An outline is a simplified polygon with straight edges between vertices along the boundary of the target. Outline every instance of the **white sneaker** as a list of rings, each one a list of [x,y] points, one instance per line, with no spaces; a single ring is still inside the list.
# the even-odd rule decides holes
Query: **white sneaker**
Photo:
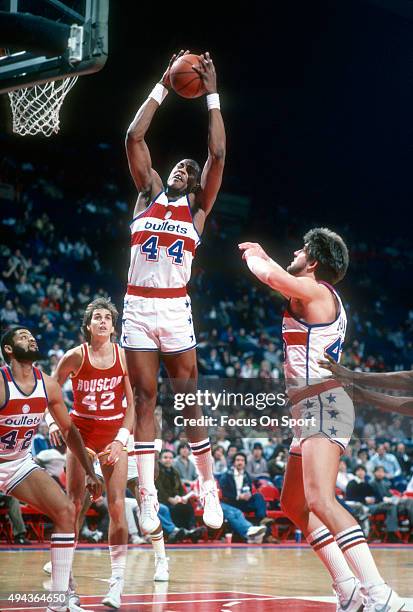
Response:
[[[145,538],[142,537],[137,534],[133,534],[132,536],[131,534],[131,543],[134,544],[146,544],[146,542]]]
[[[143,534],[150,534],[157,530],[161,524],[157,513],[159,509],[159,505],[156,491],[154,494],[150,494],[143,490],[141,490],[141,505],[139,519],[139,525]]]
[[[43,565],[43,570],[46,574],[51,575],[52,573],[52,565],[51,561],[49,561]]]
[[[76,594],[76,597],[71,599],[69,595],[68,610],[70,612],[85,612],[85,610],[84,609],[80,607],[80,599]],[[76,602],[76,598],[78,602],[77,604]]]
[[[123,591],[124,582],[123,578],[119,577],[114,579],[110,581],[110,587],[109,591],[102,601],[103,605],[116,609],[120,608],[122,591]]]
[[[357,578],[354,577],[338,582],[333,583],[333,588],[336,594],[337,600],[336,612],[362,612],[365,600],[361,588],[361,584]]]
[[[80,599],[79,595],[75,592],[75,590],[70,588],[70,586],[69,585],[68,599],[69,609],[71,605],[78,607],[80,606]]]
[[[46,612],[85,612],[85,609],[76,604],[69,599],[67,605],[53,607],[55,606],[49,606],[46,610]]]
[[[263,525],[260,525],[256,526],[251,526],[248,530],[246,536],[247,534],[247,543],[252,544],[260,544],[262,543],[267,530],[265,526]]]
[[[169,581],[169,566],[167,557],[163,557],[155,556],[155,571],[153,580],[156,582],[165,582]]]
[[[363,589],[365,592],[366,599],[364,608],[364,612],[399,612],[404,608],[405,602],[400,598],[396,592],[391,589],[387,584],[384,583],[380,585],[372,586],[367,589]]]
[[[203,516],[203,520],[205,524],[212,529],[217,529],[221,527],[223,523],[223,512],[219,501],[219,497],[217,487],[215,481],[209,480],[203,483],[200,488],[200,500],[204,509]]]

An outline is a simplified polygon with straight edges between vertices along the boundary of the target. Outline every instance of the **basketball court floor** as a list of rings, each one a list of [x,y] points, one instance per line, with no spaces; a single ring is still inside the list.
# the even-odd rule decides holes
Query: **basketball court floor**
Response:
[[[150,546],[130,546],[122,611],[189,612],[251,612],[285,611],[297,612],[309,610],[331,612],[335,610],[329,577],[319,561],[307,545],[266,545],[258,546],[213,544],[181,545],[167,547],[170,564],[170,583],[153,583],[153,552]],[[48,546],[21,547],[0,547],[0,612],[35,610],[45,610],[40,604],[11,603],[7,598],[10,593],[35,592],[50,587],[50,579],[41,569],[49,559]],[[82,606],[87,610],[108,610],[99,602],[107,591],[110,572],[109,552],[106,546],[83,545],[79,547],[75,555],[74,569]],[[373,552],[383,576],[406,600],[406,612],[413,611],[413,546],[375,545]]]

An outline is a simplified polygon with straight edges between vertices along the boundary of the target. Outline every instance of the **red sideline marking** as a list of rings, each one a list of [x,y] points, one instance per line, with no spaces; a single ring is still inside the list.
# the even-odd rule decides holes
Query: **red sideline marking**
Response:
[[[145,606],[145,610],[150,610],[154,605],[158,605],[159,612],[165,611],[172,612],[221,612],[233,610],[232,604],[236,604],[236,610],[241,612],[282,612],[286,609],[290,612],[300,612],[310,610],[321,612],[333,612],[335,605],[321,602],[300,600],[292,598],[282,598],[274,596],[232,592],[194,592],[192,593],[145,594],[127,594],[122,597],[122,612],[138,612],[138,606]],[[98,596],[89,596],[81,597],[81,607],[94,609],[97,607],[103,610],[108,609],[101,604],[102,595]],[[7,601],[8,607],[1,607],[2,612],[10,611],[15,612],[29,612],[45,608],[40,606],[22,607],[17,604],[11,606]]]

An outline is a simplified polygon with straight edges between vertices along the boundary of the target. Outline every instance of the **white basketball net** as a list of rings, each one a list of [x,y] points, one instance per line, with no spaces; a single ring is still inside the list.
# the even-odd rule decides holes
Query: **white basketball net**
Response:
[[[56,81],[52,81],[13,91],[8,94],[10,100],[13,118],[13,132],[20,135],[33,135],[41,133],[48,138],[50,135],[58,133],[60,126],[59,111],[67,94],[76,82],[78,77],[75,76]]]

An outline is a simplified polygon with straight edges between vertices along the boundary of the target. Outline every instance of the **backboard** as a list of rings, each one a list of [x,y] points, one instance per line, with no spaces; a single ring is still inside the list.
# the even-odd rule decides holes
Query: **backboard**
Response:
[[[108,22],[109,0],[0,0],[0,94],[33,85],[99,71],[105,64],[108,53]]]

